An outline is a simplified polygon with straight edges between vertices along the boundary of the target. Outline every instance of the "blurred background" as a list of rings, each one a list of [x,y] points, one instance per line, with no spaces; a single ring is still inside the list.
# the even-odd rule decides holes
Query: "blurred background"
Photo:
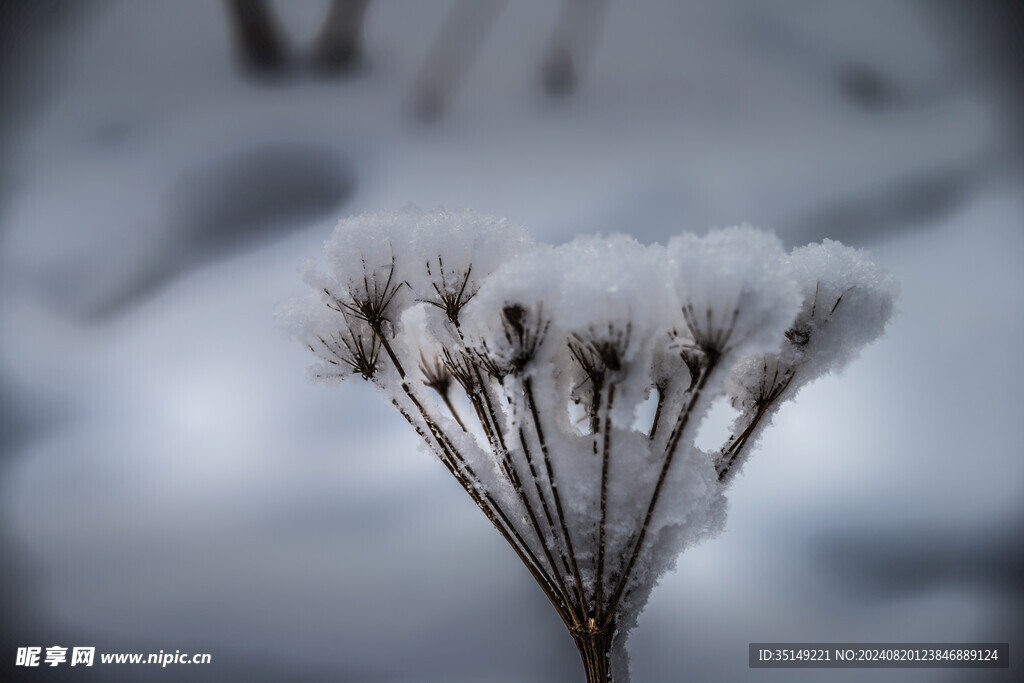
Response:
[[[750,670],[748,642],[1011,642],[1011,669],[970,672],[974,681],[1014,681],[1024,663],[1024,462],[1019,433],[1024,325],[1024,77],[1019,51],[1019,2],[866,1],[342,0],[37,1],[0,3],[0,583],[2,614],[0,669],[5,680],[132,681],[583,681],[573,641],[510,549],[394,412],[362,382],[329,389],[305,379],[311,357],[274,325],[274,304],[304,290],[298,271],[343,216],[405,205],[465,207],[512,217],[540,239],[559,244],[581,233],[623,231],[647,242],[745,220],[776,231],[789,247],[829,237],[866,249],[903,284],[899,316],[844,376],[821,379],[786,407],[731,490],[729,522],[723,535],[689,550],[656,590],[629,641],[634,681],[960,681],[965,670]],[[13,666],[17,646],[95,646],[105,652],[209,652],[213,664],[190,667],[104,666],[29,670]]]

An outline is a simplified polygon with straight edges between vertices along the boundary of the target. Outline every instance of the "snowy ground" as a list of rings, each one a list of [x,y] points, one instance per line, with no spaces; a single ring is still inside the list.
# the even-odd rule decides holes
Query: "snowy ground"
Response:
[[[543,0],[507,4],[444,120],[427,126],[410,117],[410,91],[448,3],[379,1],[370,6],[366,68],[349,80],[322,80],[300,73],[270,84],[246,80],[234,68],[222,5],[196,1],[168,3],[99,2],[31,43],[51,56],[24,66],[40,72],[30,115],[5,117],[0,200],[1,566],[5,615],[0,670],[11,666],[17,645],[94,645],[102,651],[210,651],[214,664],[188,670],[194,680],[513,681],[583,680],[572,641],[512,553],[441,467],[421,452],[404,422],[364,386],[329,389],[306,381],[308,354],[274,327],[274,304],[305,288],[296,272],[344,215],[406,204],[460,206],[511,216],[541,239],[559,243],[581,232],[626,231],[646,241],[744,220],[776,230],[789,246],[830,236],[867,249],[903,284],[899,315],[886,335],[842,376],[818,381],[785,409],[732,489],[726,533],[687,552],[655,593],[630,640],[634,681],[955,681],[964,672],[748,670],[749,641],[1009,642],[1019,671],[1024,608],[1024,463],[1014,426],[1020,415],[1024,292],[1019,100],[984,54],[982,27],[923,3],[613,2],[580,90],[565,101],[545,100],[537,86],[539,56],[558,11]],[[111,667],[43,672],[73,680],[179,680],[181,672]],[[311,37],[327,3],[308,1],[277,7],[297,46]],[[871,97],[842,85],[853,67],[880,79]],[[981,671],[974,681],[1012,681],[1011,671]]]

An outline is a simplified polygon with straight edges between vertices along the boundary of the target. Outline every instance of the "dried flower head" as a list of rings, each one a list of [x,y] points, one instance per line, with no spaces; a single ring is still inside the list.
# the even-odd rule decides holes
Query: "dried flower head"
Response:
[[[328,370],[373,380],[508,542],[544,592],[578,644],[589,681],[627,680],[624,641],[659,576],[672,566],[680,550],[719,529],[723,522],[723,493],[774,413],[806,383],[849,362],[861,347],[881,334],[892,313],[893,280],[860,253],[830,240],[786,253],[775,236],[745,226],[675,237],[665,245],[643,245],[623,235],[581,237],[559,248],[535,244],[507,221],[471,213],[407,209],[344,220],[326,246],[326,267],[308,276],[316,294],[306,304],[293,304],[286,316]],[[731,434],[721,448],[708,453],[694,445],[697,430],[712,401],[727,395],[738,414]],[[657,405],[649,422],[638,418],[651,400]]]

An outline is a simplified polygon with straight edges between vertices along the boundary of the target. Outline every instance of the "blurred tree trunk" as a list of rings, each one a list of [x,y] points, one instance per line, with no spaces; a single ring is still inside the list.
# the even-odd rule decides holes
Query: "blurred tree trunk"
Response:
[[[434,40],[414,88],[414,114],[420,121],[431,122],[443,117],[447,107],[476,58],[477,54],[506,0],[457,0],[449,11],[440,32]]]
[[[243,67],[255,73],[262,73],[277,70],[283,67],[287,59],[285,47],[277,21],[264,0],[225,0],[239,59]]]
[[[551,96],[567,95],[574,91],[597,42],[607,5],[607,0],[563,0],[560,16],[544,59],[541,69],[542,84],[546,93]]]
[[[349,71],[358,64],[362,56],[363,42],[362,36],[365,16],[370,0],[332,0],[328,15],[316,42],[312,57],[313,65],[324,73],[337,74]]]

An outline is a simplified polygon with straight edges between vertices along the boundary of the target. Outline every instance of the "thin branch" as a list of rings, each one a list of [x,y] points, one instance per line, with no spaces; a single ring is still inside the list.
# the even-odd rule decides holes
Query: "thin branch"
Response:
[[[474,366],[476,385],[479,391],[475,398],[478,402],[482,396],[483,410],[491,425],[495,440],[492,444],[492,448],[501,455],[504,469],[521,501],[526,509],[535,533],[542,547],[567,603],[572,605],[568,589],[549,549],[548,536],[544,533],[533,505],[523,486],[510,451],[506,444],[500,422],[488,387],[483,375],[478,367]],[[555,527],[549,508],[540,488],[539,480],[522,428],[518,433],[531,477],[534,482],[538,498],[551,535],[555,536]],[[562,565],[567,567],[567,560],[560,554]],[[577,620],[577,615],[573,612],[573,620]]]
[[[507,448],[500,422],[493,404],[489,389],[482,372],[473,357],[463,354],[461,363],[457,362],[446,348],[444,354],[448,367],[454,367],[453,373],[459,380],[476,411],[491,448],[498,457],[501,468],[527,513],[532,528],[543,551],[565,601],[571,607],[572,603],[561,573],[549,549],[548,537],[541,526],[536,511],[525,490],[509,449]],[[540,491],[535,469],[523,435],[520,429],[519,434],[526,456],[531,476],[538,487],[537,491],[552,537],[555,528],[544,498]],[[575,611],[570,611],[574,624],[578,619]],[[563,565],[567,564],[563,556]]]
[[[450,394],[452,376],[443,362],[436,358],[428,362],[421,349],[419,367],[424,377],[423,384],[432,389],[438,394],[461,429],[465,432],[467,429],[451,401]]]
[[[795,369],[791,368],[782,373],[780,379],[780,362],[776,360],[771,382],[768,381],[768,372],[767,359],[765,359],[760,384],[757,393],[754,397],[754,415],[750,422],[739,435],[732,437],[727,441],[727,445],[721,449],[715,463],[719,481],[724,483],[734,470],[732,469],[739,456],[751,438],[760,422],[789,386],[795,375]]]
[[[610,455],[610,447],[612,427],[611,416],[615,393],[615,384],[611,383],[608,388],[607,397],[605,404],[603,427],[603,452],[601,474],[599,536],[598,545],[598,559],[595,594],[595,621],[600,622],[602,618],[606,529],[608,474]]]
[[[569,531],[552,465],[539,414],[532,390],[532,380],[529,376],[523,379],[524,393],[527,405],[544,459],[544,463],[559,524],[566,543],[571,568],[580,602],[580,609],[585,614],[589,612],[583,590],[583,583],[575,553],[571,535]]]
[[[509,450],[507,446],[499,417],[493,403],[491,395],[484,376],[479,367],[474,365],[473,369],[475,376],[476,384],[479,388],[479,393],[483,400],[483,406],[490,421],[500,452],[508,456]]]
[[[515,531],[509,519],[500,509],[492,510],[485,502],[480,491],[450,461],[440,438],[432,432],[430,438],[426,433],[394,398],[391,402],[423,440],[434,450],[438,457],[479,508],[517,554],[554,607],[568,629],[572,629],[571,608],[558,593],[550,577],[548,577],[533,552]]]
[[[545,498],[541,489],[540,482],[523,430],[519,428],[519,436],[529,469],[531,478],[534,482],[537,495],[547,522],[552,538],[555,536],[555,525]],[[540,538],[546,555],[567,602],[571,603],[568,589],[562,577],[562,572],[556,567],[553,557],[550,552],[545,537],[541,535],[540,526],[531,505],[527,504],[528,513]],[[572,614],[574,622],[579,625],[584,617],[582,602]],[[563,566],[568,570],[568,562],[561,552],[560,557]]]
[[[406,375],[401,363],[398,359],[391,346],[388,342],[382,330],[378,328],[373,328],[374,332],[391,360],[401,379],[404,380]]]
[[[663,464],[650,501],[645,514],[644,520],[630,556],[621,573],[618,584],[609,602],[605,625],[609,624],[625,589],[649,529],[653,514],[675,455],[678,443],[692,413],[714,368],[714,364],[709,364],[702,370],[690,395],[690,399],[681,411],[666,447]]]
[[[451,401],[448,393],[441,394],[441,396],[444,403],[461,429],[466,432],[467,430]]]
[[[572,334],[567,341],[570,357],[576,361],[583,371],[585,379],[573,392],[577,391],[588,382],[591,386],[591,392],[590,403],[587,410],[589,417],[589,428],[591,434],[596,435],[598,431],[600,418],[599,416],[601,396],[605,380],[605,370],[598,353],[593,344],[584,340],[579,334]],[[597,450],[595,445],[595,455]]]
[[[648,440],[653,440],[656,435],[663,409],[666,396],[667,382],[655,385],[655,390],[658,394],[656,409],[650,430],[648,436]]]
[[[455,470],[464,471],[468,478],[479,497],[486,505],[481,507],[487,515],[491,513],[499,516],[509,524],[509,533],[517,539],[526,549],[530,547],[509,521],[507,515],[485,490],[481,490],[475,483],[479,479],[470,464],[464,459],[441,428],[432,418],[406,382],[401,384],[403,390],[415,406],[441,450],[451,462]],[[542,565],[530,549],[531,556],[538,566]]]

